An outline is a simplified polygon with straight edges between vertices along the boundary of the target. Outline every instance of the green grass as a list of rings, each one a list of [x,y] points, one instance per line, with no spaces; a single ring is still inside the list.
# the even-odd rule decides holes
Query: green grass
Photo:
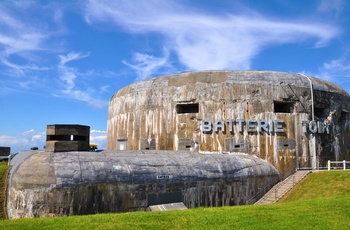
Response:
[[[295,187],[281,202],[286,202],[312,199],[330,197],[337,197],[339,196],[350,199],[350,171],[323,171],[311,173],[307,178],[307,180],[304,180]]]
[[[214,208],[199,208],[180,211],[154,212],[139,212],[116,214],[103,214],[83,216],[75,216],[55,218],[22,219],[16,220],[4,220],[0,221],[0,229],[117,229],[350,229],[350,171],[333,171],[331,172],[325,172],[313,173],[296,188],[291,192],[289,196],[279,203],[271,205],[256,205]]]
[[[5,214],[5,189],[7,172],[9,168],[7,160],[4,160],[0,161],[0,219],[4,219],[6,217]]]

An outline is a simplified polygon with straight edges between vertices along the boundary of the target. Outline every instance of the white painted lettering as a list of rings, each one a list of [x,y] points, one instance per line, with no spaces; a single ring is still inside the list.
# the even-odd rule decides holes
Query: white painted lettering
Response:
[[[230,133],[234,133],[234,119],[228,119],[227,122],[229,126],[229,131]]]
[[[222,132],[225,132],[225,122],[222,120],[217,120],[215,123],[215,129],[214,127],[215,132],[219,132],[219,130],[220,128]]]
[[[201,121],[203,122],[202,123],[201,128],[202,132],[207,133],[211,132],[212,130],[212,122],[210,120],[206,119]]]
[[[258,132],[263,132],[263,130],[267,132],[268,132],[268,124],[265,119],[262,119],[258,121]]]
[[[284,132],[283,125],[284,124],[283,120],[275,120],[275,133],[282,133]]]
[[[238,131],[242,133],[243,131],[243,126],[244,120],[242,119],[237,119],[236,121],[238,124]]]
[[[246,123],[247,123],[246,127],[247,125],[247,132],[256,132],[256,120],[254,119],[249,119],[249,121],[248,119]]]

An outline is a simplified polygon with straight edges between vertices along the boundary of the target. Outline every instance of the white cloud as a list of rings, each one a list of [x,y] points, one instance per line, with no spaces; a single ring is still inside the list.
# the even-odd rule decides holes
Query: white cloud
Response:
[[[61,74],[60,79],[64,81],[66,84],[65,90],[63,91],[64,93],[73,95],[73,98],[82,98],[84,101],[86,97],[83,92],[72,91],[72,90],[75,86],[75,82],[74,82],[77,77],[77,71],[75,68],[66,66],[65,64],[71,61],[76,60],[87,57],[90,55],[88,54],[84,55],[80,53],[73,52],[69,52],[67,55],[59,55],[59,57],[60,61],[58,65],[58,69]]]
[[[318,71],[315,75],[326,80],[341,83],[345,81],[349,81],[350,71],[350,60],[344,56],[343,57],[336,59],[328,61],[330,62],[323,63],[322,67],[320,67]]]
[[[109,85],[105,85],[101,87],[100,86],[100,90],[103,92],[105,92],[109,93],[109,90],[110,86]]]
[[[37,131],[32,129],[23,132],[18,136],[10,136],[0,135],[0,146],[11,147],[11,153],[16,153],[23,150],[28,150],[32,147],[37,147],[42,150],[46,143],[46,131]],[[98,150],[102,150],[106,149],[107,132],[103,130],[92,129],[90,132],[90,143],[94,143],[98,144]]]
[[[142,34],[147,33],[157,33],[163,36],[165,49],[174,52],[178,57],[180,62],[190,70],[227,69],[249,69],[253,58],[265,47],[278,44],[297,43],[307,41],[314,41],[315,47],[324,46],[339,33],[338,28],[321,20],[317,22],[307,22],[301,19],[293,21],[288,21],[266,17],[255,12],[246,10],[244,13],[226,12],[214,15],[204,13],[185,5],[181,6],[174,1],[143,0],[114,2],[97,0],[90,0],[86,7],[85,17],[87,22],[91,24],[99,22],[108,23],[123,27],[130,32]],[[124,61],[143,78],[147,77],[161,65],[161,60],[149,55],[144,59],[133,65]]]
[[[59,12],[59,7],[53,7],[47,4],[42,4],[35,1],[0,1],[0,66],[1,74],[7,77],[0,79],[0,83],[5,89],[4,90],[8,92],[19,91],[25,88],[37,89],[41,87],[46,80],[43,75],[54,68],[43,63],[49,59],[47,55],[57,52],[61,49],[56,43],[57,39],[62,33],[58,20],[51,16]],[[10,87],[6,89],[3,85]]]
[[[2,58],[7,57],[15,54],[20,55],[27,51],[33,52],[34,51],[51,51],[54,49],[49,45],[48,41],[54,33],[58,35],[59,29],[52,23],[52,18],[50,18],[50,13],[46,14],[45,13],[41,14],[43,20],[35,20],[38,18],[33,16],[34,12],[46,12],[51,11],[55,13],[56,9],[54,7],[50,8],[34,1],[27,1],[26,3],[18,1],[2,1],[0,4],[0,50]]]
[[[66,55],[59,55],[60,63],[61,66],[63,66],[67,63],[71,61],[77,60],[88,57],[90,55],[89,53],[85,54],[83,54],[79,52],[71,52],[73,51],[70,52]]]
[[[335,11],[337,13],[341,12],[343,10],[344,2],[343,0],[320,0],[317,11],[324,12]]]
[[[107,132],[102,130],[98,130],[92,129],[90,132],[90,143],[93,143],[98,144],[98,148],[99,150],[103,150],[106,149],[107,133]]]
[[[37,148],[42,149],[45,144],[46,140],[46,136],[45,132],[37,131],[33,129],[30,130],[22,132],[19,136],[0,136],[0,146],[4,146],[11,147],[11,153],[16,153],[22,150],[28,150],[32,147],[39,147]]]
[[[165,55],[162,57],[155,57],[151,55],[139,53],[134,53],[132,62],[134,63],[132,64],[124,60],[123,63],[128,66],[135,71],[138,76],[136,80],[136,81],[145,79],[152,75],[152,74],[160,69],[165,67],[169,65],[168,62],[168,52],[165,52]]]
[[[81,85],[77,86],[76,81],[80,76],[85,75],[79,72],[77,68],[67,66],[67,63],[73,61],[89,57],[90,53],[84,54],[77,52],[70,52],[65,55],[59,55],[59,63],[57,67],[60,74],[60,79],[63,83],[64,88],[61,92],[61,96],[67,97],[76,100],[87,102],[91,106],[97,108],[103,108],[107,103],[101,100],[94,98],[95,90],[91,87],[86,88],[84,89],[80,89],[84,86]],[[60,96],[58,93],[56,96]]]
[[[342,58],[338,59],[329,61],[331,62],[325,63],[323,65],[322,70],[326,71],[327,72],[348,72],[350,71],[350,67],[349,62],[346,62],[346,60]]]
[[[91,53],[71,52],[63,54],[64,50],[66,50],[64,36],[67,32],[63,25],[65,9],[77,7],[74,3],[57,3],[53,2],[41,3],[34,1],[2,1],[0,4],[0,73],[8,77],[0,79],[1,92],[12,92],[25,89],[35,90],[39,93],[47,94],[47,91],[54,95],[69,98],[86,102],[93,107],[100,108],[104,107],[106,103],[98,99],[93,85],[89,85],[86,81],[78,79],[85,74],[78,71],[79,69],[69,65],[74,61],[89,57]],[[58,57],[58,63],[54,64]]]
[[[107,106],[108,103],[105,101],[97,99],[90,99],[88,102],[89,105],[95,108],[105,108],[103,107]]]

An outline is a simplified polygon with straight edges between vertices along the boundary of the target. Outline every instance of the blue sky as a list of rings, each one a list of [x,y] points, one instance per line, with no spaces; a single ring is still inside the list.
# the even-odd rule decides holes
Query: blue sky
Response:
[[[306,74],[334,82],[350,92],[350,2],[345,0],[236,0],[132,0],[31,1],[1,0],[0,8],[0,146],[10,146],[13,153],[33,147],[43,148],[46,138],[45,133],[47,124],[76,124],[89,125],[91,129],[91,142],[97,143],[102,150],[106,147],[106,131],[108,104],[110,98],[122,87],[143,79],[187,71],[204,70],[271,70]]]

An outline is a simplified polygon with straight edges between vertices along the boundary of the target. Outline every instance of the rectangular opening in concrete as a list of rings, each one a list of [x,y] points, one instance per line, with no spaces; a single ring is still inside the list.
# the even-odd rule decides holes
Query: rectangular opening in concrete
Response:
[[[156,150],[156,140],[154,139],[141,139],[140,142],[140,150]]]
[[[278,139],[277,142],[277,146],[278,150],[294,150],[296,147],[296,140],[292,139]]]
[[[127,150],[127,139],[118,139],[117,142],[117,150]]]
[[[193,140],[190,138],[179,138],[178,143],[178,150],[189,150],[191,149]]]
[[[314,110],[314,115],[318,118],[325,118],[329,115],[327,114],[326,113],[326,112],[324,108],[315,107]]]
[[[86,138],[86,136],[74,135],[73,136],[73,140],[76,141],[86,141],[87,136]]]
[[[197,103],[193,103],[189,104],[177,104],[176,106],[176,110],[177,114],[194,113],[198,113],[199,111],[199,104]]]
[[[292,102],[288,102],[274,101],[274,112],[277,113],[293,113],[294,105],[294,103]]]
[[[248,150],[249,146],[246,140],[244,139],[240,139],[236,140],[232,138],[226,138],[224,141],[224,149],[225,151],[242,152],[246,152]]]
[[[47,141],[67,141],[71,140],[71,135],[47,135]]]
[[[180,192],[171,192],[167,193],[162,193],[152,194],[148,194],[148,206],[152,205],[163,204],[174,203],[179,202],[183,202],[182,193]]]
[[[349,113],[348,112],[343,110],[341,113],[340,120],[341,121],[347,121],[348,119],[348,115]]]

